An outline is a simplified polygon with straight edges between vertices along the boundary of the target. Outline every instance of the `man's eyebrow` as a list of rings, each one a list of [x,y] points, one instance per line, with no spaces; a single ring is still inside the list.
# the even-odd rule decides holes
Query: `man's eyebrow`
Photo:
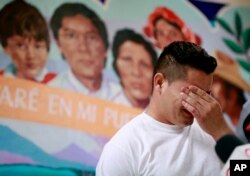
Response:
[[[77,31],[74,27],[70,26],[66,26],[68,25],[64,26],[62,24],[61,29],[62,31],[67,32],[77,32]]]
[[[65,31],[73,31],[75,30],[68,27],[62,27],[62,30]]]

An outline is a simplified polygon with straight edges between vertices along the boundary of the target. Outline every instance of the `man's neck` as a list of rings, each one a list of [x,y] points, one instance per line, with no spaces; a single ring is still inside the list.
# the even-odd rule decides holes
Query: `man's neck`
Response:
[[[87,87],[87,88],[90,92],[94,92],[98,91],[101,87],[102,81],[102,75],[101,75],[97,77],[88,77],[80,75],[78,75],[74,74],[79,81],[86,87]]]

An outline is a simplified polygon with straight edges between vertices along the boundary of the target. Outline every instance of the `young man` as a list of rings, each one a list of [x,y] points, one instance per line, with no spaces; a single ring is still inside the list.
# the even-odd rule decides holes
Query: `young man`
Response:
[[[104,75],[103,72],[107,58],[108,38],[106,28],[104,23],[95,12],[83,4],[79,3],[64,3],[57,8],[52,16],[50,23],[56,41],[64,59],[66,60],[70,68],[69,70],[59,75],[50,84],[50,85],[82,93],[86,95],[98,97],[109,100],[118,90],[118,84],[113,82]]]
[[[180,41],[181,42],[174,42],[164,49],[158,60],[154,70],[153,83],[153,93],[148,107],[145,111],[123,126],[105,146],[97,166],[97,176],[130,176],[141,175],[145,176],[152,175],[166,175],[170,176],[183,175],[189,176],[200,175],[204,176],[219,175],[222,164],[214,152],[215,140],[219,139],[223,134],[231,133],[230,129],[225,124],[219,104],[210,94],[213,77],[213,73],[217,64],[215,58],[208,55],[206,51],[197,45],[192,43]]]
[[[43,83],[47,83],[55,77],[55,73],[49,73],[45,67],[48,58],[49,46],[49,34],[47,24],[45,20],[38,10],[38,9],[31,5],[25,2],[20,0],[21,1],[13,1],[9,3],[2,8],[0,12],[0,39],[4,52],[9,56],[12,61],[12,63],[3,70],[0,71],[0,75],[11,77],[15,77],[34,81]]]

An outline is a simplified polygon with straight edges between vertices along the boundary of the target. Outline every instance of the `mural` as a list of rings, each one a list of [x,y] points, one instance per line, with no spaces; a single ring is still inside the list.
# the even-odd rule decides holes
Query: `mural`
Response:
[[[2,0],[0,4],[0,113],[0,175],[95,175],[95,168],[103,147],[114,133],[132,118],[146,108],[150,98],[153,67],[163,47],[176,40],[185,40],[199,44],[216,57],[218,64],[213,92],[214,97],[220,102],[228,123],[236,132],[241,109],[246,100],[250,99],[250,20],[250,3],[233,1],[223,2],[191,0],[185,1],[166,0],[150,1],[146,2],[137,0],[81,0],[69,1],[65,0],[41,1],[27,0],[20,1]],[[237,93],[237,97],[227,96],[229,91]]]

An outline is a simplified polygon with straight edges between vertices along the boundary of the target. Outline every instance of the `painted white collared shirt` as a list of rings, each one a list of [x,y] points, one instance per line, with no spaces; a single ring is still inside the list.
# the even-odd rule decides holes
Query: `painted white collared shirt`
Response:
[[[76,92],[79,92],[86,95],[91,96],[97,97],[108,100],[112,100],[113,97],[121,91],[121,86],[117,83],[111,80],[104,75],[106,74],[103,74],[103,78],[102,80],[100,89],[94,92],[91,91],[76,78],[70,69],[65,72],[60,73],[56,78],[49,83],[50,86],[61,88],[69,90]]]
[[[53,79],[57,75],[54,73],[49,72],[45,67],[41,70],[41,71],[34,79],[34,81],[46,84],[47,83]],[[5,69],[1,71],[0,75],[7,77],[16,78],[17,78],[16,75],[16,68],[14,64],[12,63],[8,65]]]

